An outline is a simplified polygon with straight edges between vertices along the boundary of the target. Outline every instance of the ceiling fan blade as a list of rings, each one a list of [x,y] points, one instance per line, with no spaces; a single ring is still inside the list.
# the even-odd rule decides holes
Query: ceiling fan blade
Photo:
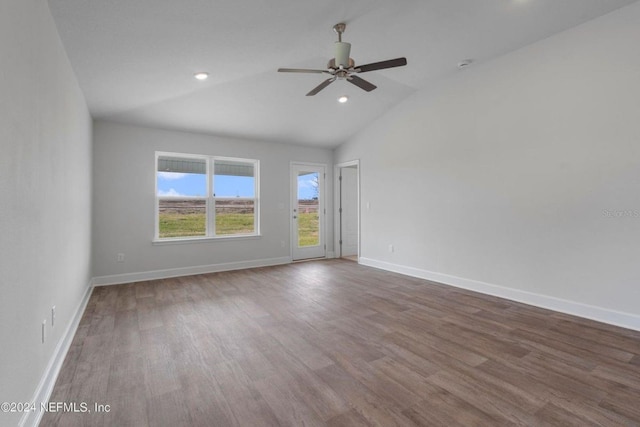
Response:
[[[313,96],[325,88],[334,81],[336,80],[335,76],[334,78],[331,78],[324,81],[323,82],[308,93],[307,92],[306,96]]]
[[[407,65],[407,60],[403,57],[399,58],[367,64],[355,67],[355,71],[359,73],[396,67],[403,66]]]
[[[377,88],[378,87],[369,82],[357,76],[353,75],[352,75],[346,79],[353,84],[368,92],[369,92]]]
[[[301,73],[319,73],[317,74],[326,73],[331,73],[327,70],[306,69],[305,69],[283,68],[280,68],[276,71],[280,72]]]

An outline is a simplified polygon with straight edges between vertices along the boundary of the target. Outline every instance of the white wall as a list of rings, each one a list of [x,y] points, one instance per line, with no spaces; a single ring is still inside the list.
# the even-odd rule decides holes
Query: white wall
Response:
[[[94,273],[98,283],[111,283],[200,271],[198,267],[205,266],[203,271],[211,270],[207,266],[228,265],[252,265],[290,258],[289,168],[291,160],[327,164],[327,172],[332,170],[332,150],[243,140],[199,134],[162,130],[96,121],[94,125]],[[193,243],[153,245],[155,221],[155,151],[181,152],[255,159],[260,159],[261,237],[256,239],[228,239]],[[332,183],[330,178],[327,182],[327,230],[332,230]],[[125,263],[116,262],[116,253],[125,253]],[[327,250],[333,251],[332,234],[327,237]]]
[[[0,313],[0,402],[32,402],[36,389],[89,285],[91,250],[91,119],[51,17],[46,0],[2,0],[0,6]],[[0,413],[0,425],[16,425],[22,414]],[[47,318],[47,341],[41,344],[41,321]],[[51,327],[50,311],[53,304],[57,306],[57,321],[55,327]]]
[[[362,255],[365,263],[520,299],[640,329],[640,56],[637,49],[640,38],[640,2],[490,62],[466,70],[432,88],[417,93],[336,150],[335,163],[361,158],[362,220]],[[388,252],[389,244],[395,245],[395,253]]]

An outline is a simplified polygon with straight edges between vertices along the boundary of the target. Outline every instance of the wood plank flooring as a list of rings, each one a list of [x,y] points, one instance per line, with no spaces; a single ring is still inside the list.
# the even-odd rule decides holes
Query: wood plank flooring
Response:
[[[573,425],[640,426],[640,333],[371,268],[343,260],[328,260],[95,288],[54,389],[51,401],[109,405],[109,413],[46,413],[41,426],[364,426]]]

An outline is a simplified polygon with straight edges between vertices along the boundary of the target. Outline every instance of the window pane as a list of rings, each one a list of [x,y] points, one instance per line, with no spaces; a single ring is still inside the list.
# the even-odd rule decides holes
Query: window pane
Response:
[[[206,200],[169,200],[163,199],[159,201],[159,238],[189,237],[202,236],[206,236]]]
[[[157,172],[157,189],[159,197],[193,197],[198,196],[203,197],[207,196],[206,160],[175,157],[161,156],[158,159]]]
[[[255,232],[254,219],[254,200],[240,200],[226,198],[228,199],[216,199],[215,205],[216,225],[216,235],[251,234]]]
[[[216,160],[214,163],[214,196],[227,198],[238,197],[255,198],[255,172],[253,163],[224,160]]]

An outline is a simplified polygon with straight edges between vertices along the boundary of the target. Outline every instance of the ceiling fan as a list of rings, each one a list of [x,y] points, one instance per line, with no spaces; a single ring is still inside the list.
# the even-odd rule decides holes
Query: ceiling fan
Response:
[[[335,44],[335,57],[331,59],[327,65],[327,69],[305,69],[279,68],[277,72],[306,73],[310,73],[327,74],[331,76],[309,92],[305,96],[313,96],[338,79],[347,81],[368,92],[377,89],[375,85],[359,77],[357,74],[372,71],[408,65],[405,57],[356,66],[353,59],[349,57],[350,54],[351,44],[346,42],[342,42],[342,35],[346,28],[346,24],[342,23],[338,23],[333,28],[338,35],[338,40]]]

